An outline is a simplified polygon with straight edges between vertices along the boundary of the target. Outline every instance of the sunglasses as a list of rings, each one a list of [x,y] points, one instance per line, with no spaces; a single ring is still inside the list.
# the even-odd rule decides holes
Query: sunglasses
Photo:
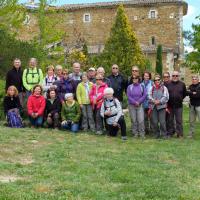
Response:
[[[63,73],[63,75],[69,75],[67,73]]]
[[[138,72],[138,70],[132,70],[132,72]]]
[[[172,75],[172,77],[179,77],[179,75]]]
[[[155,79],[157,80],[153,80],[156,81],[160,81],[160,79]]]
[[[95,79],[98,80],[104,80],[102,79]]]
[[[162,76],[165,78],[169,78],[169,76]]]
[[[117,67],[113,67],[112,69],[119,69]]]

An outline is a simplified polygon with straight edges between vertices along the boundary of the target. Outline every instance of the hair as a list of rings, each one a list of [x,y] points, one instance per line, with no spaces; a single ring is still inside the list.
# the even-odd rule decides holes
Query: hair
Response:
[[[37,59],[35,58],[30,58],[29,60],[29,64],[33,59],[36,63],[37,65]]]
[[[143,81],[144,79],[144,75],[146,74],[150,75],[149,76],[150,81],[152,79],[152,75],[151,72],[147,71],[143,71],[145,72],[142,74]]]
[[[18,92],[17,88],[13,85],[12,85],[8,87],[6,94],[6,96],[9,96],[10,97],[9,91],[10,89],[14,89],[15,93],[14,96],[17,97],[18,96]]]
[[[81,81],[82,79],[82,77],[85,76],[87,77],[87,72],[83,72],[81,76]]]
[[[13,60],[13,64],[15,61],[20,61],[20,62],[22,61],[18,58],[16,58]]]
[[[34,86],[32,90],[32,94],[33,94],[36,88],[39,87],[41,90],[41,94],[40,92],[41,96],[43,92],[43,89],[41,85],[38,84]]]
[[[102,70],[105,74],[105,69],[102,67],[98,67],[97,69],[97,73],[99,73],[99,70]]]
[[[65,68],[63,70],[63,74],[64,72],[68,74],[69,72],[69,70]]]
[[[64,68],[60,65],[56,65],[55,69],[58,70],[58,69],[62,69]]]
[[[48,70],[52,69],[54,72],[54,66],[53,65],[49,65],[46,69],[48,73]]]
[[[156,77],[157,78],[161,79],[161,76],[159,74],[155,74],[154,78],[154,82]]]
[[[195,78],[198,80],[199,80],[199,76],[197,75],[192,75],[192,79]]]
[[[168,72],[164,72],[163,75],[164,76],[165,74],[169,74],[167,75],[170,76],[170,73],[167,71]]]
[[[133,68],[137,68],[139,72],[139,67],[137,65],[133,65],[132,68],[133,70]]]
[[[53,88],[50,88],[47,92],[47,99],[50,99],[50,94],[53,90],[55,93],[57,98],[57,90]]]

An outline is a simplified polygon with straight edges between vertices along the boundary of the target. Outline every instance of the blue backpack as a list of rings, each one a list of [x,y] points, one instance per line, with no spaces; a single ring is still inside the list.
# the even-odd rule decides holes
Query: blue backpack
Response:
[[[7,116],[8,126],[12,128],[22,128],[23,126],[21,117],[15,112],[13,111],[9,111],[7,114]]]

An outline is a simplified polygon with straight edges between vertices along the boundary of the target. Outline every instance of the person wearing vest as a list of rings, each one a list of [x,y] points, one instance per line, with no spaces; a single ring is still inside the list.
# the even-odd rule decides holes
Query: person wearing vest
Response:
[[[26,96],[29,97],[31,95],[32,91],[31,91],[35,85],[40,84],[38,85],[42,85],[43,79],[43,75],[42,70],[37,67],[37,62],[36,58],[31,58],[29,62],[29,67],[24,70],[23,75],[23,84],[26,90]]]
[[[93,85],[93,83],[89,82],[87,77],[87,73],[85,72],[84,71],[81,77],[82,82],[78,84],[77,88],[76,93],[77,100],[80,105],[82,113],[82,127],[84,131],[87,131],[90,127],[90,129],[93,133],[95,130],[95,126],[93,114],[92,107],[90,103],[90,101],[89,94],[91,89]]]
[[[151,118],[153,133],[156,137],[157,138],[158,138],[162,137],[167,138],[166,121],[166,113],[167,103],[169,99],[169,96],[167,88],[163,85],[162,86],[160,75],[155,75],[154,79],[154,83],[152,87],[149,91],[148,97],[149,99],[149,114]]]
[[[149,100],[147,95],[144,101],[143,104],[144,112],[144,116],[145,130],[145,134],[150,134],[151,130],[152,132],[151,127],[151,123],[148,115],[149,105]],[[152,87],[153,83],[151,79],[151,73],[146,71],[145,71],[143,75],[143,79],[142,83],[141,83],[146,90],[148,95],[148,92],[149,94],[149,92]]]
[[[123,114],[121,105],[118,99],[113,97],[114,91],[112,88],[106,88],[104,91],[104,101],[101,106],[101,110],[100,112],[102,117],[104,118],[107,125],[108,132],[110,136],[117,136],[117,133],[120,128],[121,130],[122,141],[127,139],[126,134],[126,125]]]
[[[56,89],[56,85],[53,85],[54,82],[57,81],[57,78],[54,73],[54,67],[53,65],[49,65],[47,68],[47,74],[43,81],[42,87],[43,86],[44,95],[46,98],[47,91],[51,88]]]
[[[144,138],[145,137],[144,122],[144,112],[143,107],[142,105],[147,95],[147,91],[146,90],[140,82],[139,84],[139,76],[134,76],[132,77],[133,83],[130,85],[129,85],[127,89],[128,105],[130,115],[132,124],[132,134],[136,137],[140,136],[140,137]]]
[[[25,89],[23,86],[22,78],[23,72],[21,68],[21,60],[17,58],[15,60],[14,58],[13,64],[13,68],[7,72],[6,77],[6,85],[5,90],[7,91],[10,86],[14,86],[16,87],[18,91],[18,95],[20,100],[21,106],[23,106],[23,101]]]
[[[96,84],[93,84],[89,95],[91,104],[94,112],[95,123],[96,129],[96,134],[100,135],[104,133],[102,131],[103,129],[103,121],[101,116],[100,113],[101,106],[103,102],[104,92],[104,90],[108,87],[106,83],[103,82],[103,77],[99,74],[97,74],[96,77]]]
[[[172,74],[172,79],[171,81],[167,86],[169,92],[169,96],[168,107],[170,113],[169,114],[169,128],[168,133],[171,137],[173,135],[174,129],[176,133],[178,138],[181,137],[183,137],[183,118],[182,120],[183,114],[183,99],[187,96],[186,84],[179,80],[180,79],[180,75],[178,71],[174,71]]]
[[[191,139],[194,135],[195,122],[197,117],[200,122],[200,88],[199,77],[197,75],[193,75],[195,76],[192,76],[192,84],[189,86],[188,90],[188,94],[190,98],[190,102],[189,107],[190,108],[189,117],[190,127],[189,132],[189,136]]]
[[[113,88],[114,92],[114,97],[117,98],[122,104],[123,98],[123,92],[126,91],[127,85],[127,81],[122,74],[119,73],[119,66],[115,64],[112,67],[112,73],[108,78],[110,81],[110,87]]]

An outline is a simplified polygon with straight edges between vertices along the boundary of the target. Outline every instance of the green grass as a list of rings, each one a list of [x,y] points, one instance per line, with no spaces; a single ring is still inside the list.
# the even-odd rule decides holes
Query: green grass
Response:
[[[16,181],[5,183],[0,183],[0,200],[30,200],[34,199],[45,200],[146,200],[195,200],[200,199],[200,130],[198,125],[195,139],[185,139],[156,140],[150,137],[144,141],[130,137],[124,143],[120,138],[112,138],[104,136],[97,136],[89,134],[81,134],[73,135],[63,131],[57,131],[45,129],[10,129],[5,127],[1,127],[0,136],[0,181],[3,177],[10,176],[14,176],[20,179]],[[188,114],[186,109],[184,122],[185,130],[185,136],[188,131]]]

